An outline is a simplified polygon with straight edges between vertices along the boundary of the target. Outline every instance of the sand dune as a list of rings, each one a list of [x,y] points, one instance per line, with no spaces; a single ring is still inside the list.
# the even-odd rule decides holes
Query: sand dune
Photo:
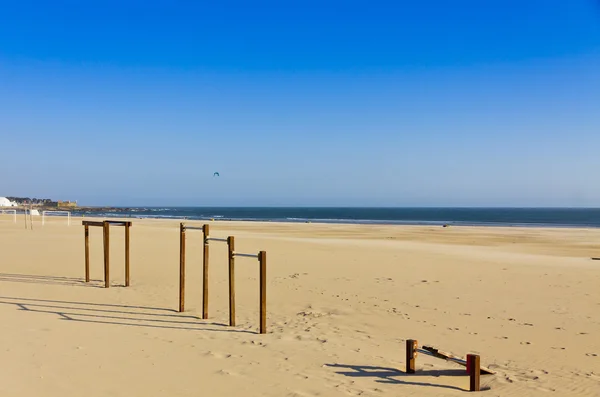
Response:
[[[600,230],[292,224],[211,222],[212,236],[236,235],[236,250],[247,252],[268,251],[268,335],[258,335],[258,266],[255,260],[237,260],[237,328],[228,327],[226,246],[211,247],[210,320],[201,320],[201,235],[188,232],[186,313],[178,313],[178,222],[135,219],[131,234],[131,287],[123,288],[123,229],[111,229],[111,289],[102,288],[102,230],[91,228],[92,283],[83,282],[83,228],[75,217],[71,226],[53,219],[43,227],[37,220],[32,231],[3,217],[0,221],[0,396],[9,396],[295,396],[446,396],[459,395],[468,389],[468,378],[463,367],[419,354],[416,375],[404,374],[404,340],[412,338],[456,354],[479,353],[483,364],[497,370],[497,375],[481,377],[488,396],[535,396],[539,395],[600,396],[600,262],[589,259],[600,254]]]

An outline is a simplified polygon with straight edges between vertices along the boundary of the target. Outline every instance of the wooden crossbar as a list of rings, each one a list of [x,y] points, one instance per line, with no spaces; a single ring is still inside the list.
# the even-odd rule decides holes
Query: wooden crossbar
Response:
[[[97,226],[102,227],[106,223],[112,226],[126,226],[131,227],[133,222],[129,221],[112,221],[108,220],[104,221],[84,221],[86,220],[82,221],[82,225],[86,226]]]
[[[218,238],[206,237],[205,241],[225,242],[226,244],[228,241],[228,239],[226,238]]]
[[[114,221],[106,220],[108,221],[103,221],[105,222],[112,226],[124,226],[129,227],[133,224],[132,223],[131,221]]]
[[[100,221],[82,221],[82,225],[85,226],[97,226],[102,227],[104,226],[104,222]]]
[[[259,255],[257,254],[252,254],[238,253],[234,252],[233,255],[237,257],[245,257],[250,258],[259,259]]]
[[[466,367],[467,365],[467,360],[459,357],[451,353],[445,352],[430,346],[422,346],[422,348],[418,348],[417,351],[423,354],[453,362]],[[495,374],[495,371],[481,365],[481,374]]]

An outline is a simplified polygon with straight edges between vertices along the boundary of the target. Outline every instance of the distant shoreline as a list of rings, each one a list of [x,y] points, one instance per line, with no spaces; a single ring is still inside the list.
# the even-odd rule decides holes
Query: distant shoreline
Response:
[[[299,223],[376,225],[417,225],[437,227],[467,226],[488,227],[593,228],[600,228],[600,208],[391,208],[309,207],[117,207],[103,206],[93,207],[59,208],[40,205],[32,207],[40,211],[70,211],[72,216],[142,219],[166,219],[188,221],[223,221],[240,222]],[[21,212],[25,207],[11,207]]]
[[[600,228],[600,208],[592,209],[544,208],[391,208],[278,207],[99,207],[81,207],[72,210],[72,215],[118,217],[144,219],[173,219],[195,221],[222,221],[296,223],[345,224],[390,225],[461,226],[514,227],[591,228]]]

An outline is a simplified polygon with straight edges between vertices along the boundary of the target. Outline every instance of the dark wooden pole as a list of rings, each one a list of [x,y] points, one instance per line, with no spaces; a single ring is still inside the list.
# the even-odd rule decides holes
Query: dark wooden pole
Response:
[[[469,369],[470,385],[470,391],[480,391],[480,355],[468,354],[467,357],[467,364]]]
[[[90,282],[90,276],[89,255],[89,226],[85,224],[84,228],[85,242],[85,283]]]
[[[131,222],[126,222],[125,225],[125,285],[126,287],[130,286],[130,228]]]
[[[235,263],[234,252],[234,237],[230,235],[227,239],[228,247],[229,269],[229,310],[230,326],[235,326],[235,286],[234,282],[235,280],[234,267]]]
[[[209,232],[209,225],[203,225],[203,300],[202,319],[208,319],[208,301],[209,297],[208,293],[209,267],[209,243],[208,239],[210,235]]]
[[[109,266],[110,268],[109,261],[110,245],[109,236],[110,238],[109,231],[109,223],[105,221],[103,224],[103,228],[104,258],[104,270],[105,288],[110,288],[110,273]]]
[[[184,223],[180,223],[180,272],[179,295],[179,312],[184,312],[185,288],[185,227]]]
[[[416,370],[416,357],[418,345],[418,341],[410,339],[406,341],[406,374],[414,374]]]
[[[266,257],[266,251],[260,251],[258,257],[259,255],[260,275],[260,333],[263,334],[267,333],[266,316],[266,297],[267,293],[266,286],[266,266],[267,262]]]

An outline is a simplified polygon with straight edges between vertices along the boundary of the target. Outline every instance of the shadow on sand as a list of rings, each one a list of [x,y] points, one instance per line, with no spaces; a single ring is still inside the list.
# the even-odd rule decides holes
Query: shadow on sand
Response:
[[[54,276],[31,275],[7,273],[0,273],[0,282],[11,282],[26,283],[50,285],[71,286],[94,288],[103,288],[103,286],[87,283],[83,279],[66,277]],[[100,282],[100,280],[90,280],[94,282]]]
[[[438,377],[441,376],[465,376],[465,384],[468,385],[468,378],[464,369],[427,370],[423,371],[418,371],[414,374],[408,374],[395,368],[372,366],[351,365],[339,364],[326,364],[326,366],[342,370],[335,373],[350,377],[367,377],[376,378],[378,383],[399,384],[432,387],[457,390],[462,391],[469,390],[453,386],[436,384],[425,382],[420,382],[407,379],[413,379],[422,376]]]
[[[16,297],[0,296],[0,304],[13,306],[19,310],[35,313],[55,314],[63,320],[80,322],[116,325],[131,327],[140,327],[170,329],[193,331],[226,332],[246,333],[255,334],[251,331],[230,328],[226,325],[207,321],[194,316],[180,314],[176,311],[171,309],[135,306],[64,301],[23,298]]]

